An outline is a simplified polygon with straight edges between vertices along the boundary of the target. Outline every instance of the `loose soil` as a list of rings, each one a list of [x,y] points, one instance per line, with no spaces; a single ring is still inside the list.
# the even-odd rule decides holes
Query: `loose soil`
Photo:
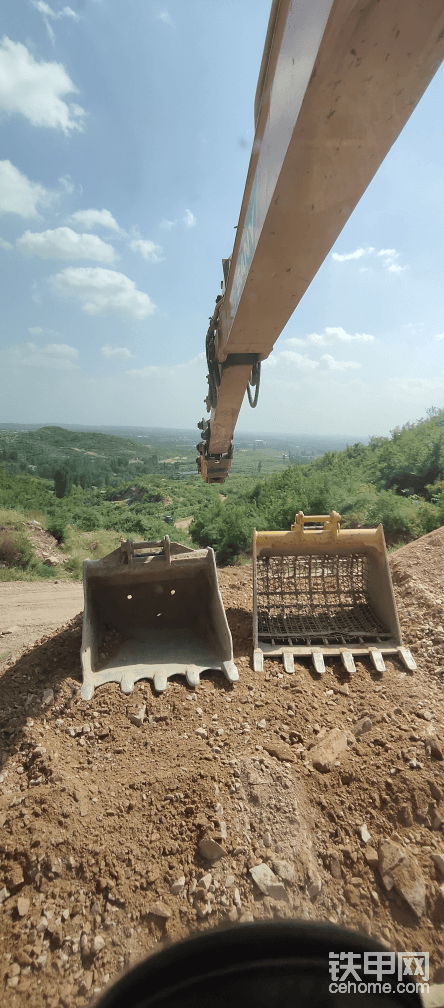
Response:
[[[404,640],[415,655],[419,671],[410,674],[396,658],[381,676],[366,659],[350,677],[338,661],[331,661],[323,678],[306,663],[296,664],[294,676],[284,672],[281,662],[265,660],[263,673],[252,672],[252,567],[226,568],[218,572],[241,680],[232,687],[219,673],[205,673],[194,691],[179,677],[158,697],[147,683],[139,683],[130,698],[122,695],[117,683],[98,688],[90,704],[79,700],[82,587],[78,583],[0,584],[4,628],[20,623],[20,634],[10,636],[13,654],[1,667],[0,724],[4,771],[0,774],[1,874],[0,964],[5,1008],[19,1008],[27,997],[35,1008],[88,1005],[121,971],[162,944],[223,922],[279,917],[330,920],[371,934],[398,950],[429,951],[434,981],[444,981],[444,881],[431,855],[443,853],[444,737],[444,527],[400,549],[390,560]],[[394,887],[387,890],[369,848],[390,837],[403,849],[425,879],[426,908],[419,918]],[[352,742],[327,774],[316,771],[310,761],[310,746],[333,727],[347,731]],[[249,869],[265,862],[286,888],[282,900],[261,894]],[[224,853],[215,863],[203,859],[198,844],[205,837],[219,842]],[[146,703],[148,716],[138,728],[127,715]],[[353,735],[363,717],[372,725],[362,735]],[[365,824],[371,840],[360,837]]]

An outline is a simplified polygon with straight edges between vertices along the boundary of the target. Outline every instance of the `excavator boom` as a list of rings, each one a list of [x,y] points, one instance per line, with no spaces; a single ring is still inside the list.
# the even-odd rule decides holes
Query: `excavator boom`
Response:
[[[224,262],[223,292],[210,323],[206,344],[209,375],[208,410],[212,416],[198,424],[203,433],[197,464],[206,483],[224,482],[231,467],[233,434],[246,389],[252,384],[258,390],[260,362],[266,359],[356,205],[417,104],[444,57],[444,0],[359,0],[273,0],[255,102],[255,137],[232,257]]]

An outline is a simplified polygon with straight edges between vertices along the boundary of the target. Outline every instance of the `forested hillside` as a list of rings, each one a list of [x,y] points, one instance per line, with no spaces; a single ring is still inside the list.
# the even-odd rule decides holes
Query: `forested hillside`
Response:
[[[307,465],[294,464],[267,477],[232,474],[223,488],[207,485],[195,477],[176,480],[170,466],[154,473],[150,467],[160,465],[147,447],[140,446],[135,457],[133,441],[96,433],[80,434],[53,427],[18,435],[17,448],[3,447],[3,452],[17,451],[17,460],[8,459],[0,469],[0,508],[14,511],[16,525],[18,513],[41,522],[63,545],[74,529],[87,532],[107,530],[135,538],[160,539],[165,533],[198,546],[210,545],[216,549],[219,563],[231,562],[250,549],[253,528],[288,529],[299,509],[309,514],[329,513],[333,508],[342,514],[343,527],[370,527],[382,522],[389,544],[400,544],[428,532],[444,523],[444,409],[431,409],[427,418],[394,430],[389,438],[372,438],[368,445],[357,443],[343,451],[329,452]],[[1,554],[3,537],[12,535],[6,511],[0,512],[0,563],[9,563]],[[193,515],[188,534],[171,527],[173,522]],[[27,469],[27,473],[10,471],[16,465]],[[105,474],[109,472],[113,477],[106,485]],[[8,571],[3,567],[1,573],[4,580]],[[71,573],[79,573],[78,564]]]
[[[372,527],[382,522],[389,543],[402,543],[426,533],[444,523],[444,410],[431,408],[427,419],[395,429],[389,438],[372,438],[367,446],[357,443],[340,452],[329,452],[309,465],[295,465],[247,487],[245,483],[227,482],[228,500],[223,504],[220,499],[207,503],[197,512],[189,531],[196,543],[217,547],[219,560],[223,562],[249,548],[253,528],[276,530],[289,528],[298,509],[307,514],[327,514],[334,508],[341,513],[344,527]]]
[[[55,480],[55,493],[60,497],[67,496],[73,485],[88,488],[92,486],[102,487],[110,484],[116,479],[129,478],[150,473],[166,472],[166,466],[159,463],[156,453],[146,446],[131,440],[97,432],[74,432],[55,426],[47,426],[34,431],[22,432],[1,432],[0,437],[0,461],[11,474],[30,473],[45,479]]]

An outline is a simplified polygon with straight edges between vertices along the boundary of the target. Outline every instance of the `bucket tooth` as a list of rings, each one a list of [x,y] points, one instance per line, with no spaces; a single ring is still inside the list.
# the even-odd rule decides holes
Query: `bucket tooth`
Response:
[[[349,674],[352,674],[356,672],[356,668],[352,652],[343,648],[341,651],[341,660],[344,667]]]
[[[225,676],[227,680],[231,683],[237,682],[239,679],[239,673],[234,661],[224,661],[222,664],[222,668]]]
[[[255,648],[253,656],[253,670],[256,672],[263,672],[263,652],[260,648]]]
[[[283,652],[283,663],[285,672],[289,674],[294,674],[294,659],[293,654],[287,652]]]
[[[158,693],[163,692],[166,690],[168,682],[167,676],[164,673],[156,672],[153,677],[154,688]]]
[[[195,687],[200,684],[200,676],[199,671],[196,666],[187,666],[185,672],[187,681],[190,686]]]
[[[120,684],[121,692],[126,695],[130,694],[134,689],[134,679],[132,675],[124,672],[120,680]]]
[[[380,650],[376,648],[369,648],[369,653],[372,663],[377,672],[382,672],[386,671],[386,666],[384,661],[383,656]]]
[[[322,652],[313,649],[311,654],[312,658],[313,665],[315,670],[319,675],[324,674],[326,670],[325,667],[324,658]]]
[[[397,648],[397,652],[401,660],[407,669],[411,671],[416,671],[418,667],[409,649],[402,646]]]
[[[85,680],[82,685],[80,692],[81,699],[85,701],[91,700],[94,693],[94,684],[89,681]]]

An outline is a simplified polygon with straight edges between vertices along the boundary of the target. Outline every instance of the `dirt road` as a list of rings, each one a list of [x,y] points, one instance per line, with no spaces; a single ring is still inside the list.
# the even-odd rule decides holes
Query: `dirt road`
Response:
[[[44,635],[51,633],[83,610],[83,587],[81,582],[65,581],[54,581],[49,583],[41,582],[0,582],[0,660],[10,655],[14,655],[23,649],[32,647],[34,643]]]

